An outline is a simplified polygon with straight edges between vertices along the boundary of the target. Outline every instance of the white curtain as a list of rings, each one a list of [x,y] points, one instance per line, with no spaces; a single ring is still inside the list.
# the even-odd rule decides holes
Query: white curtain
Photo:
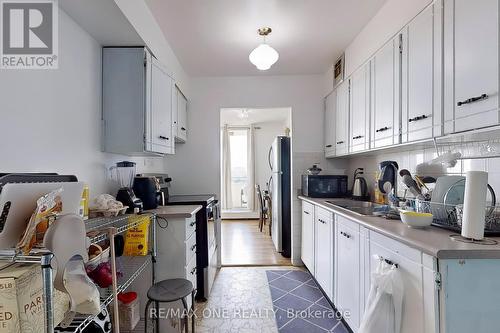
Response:
[[[254,211],[256,207],[255,204],[256,199],[255,182],[255,164],[254,133],[255,130],[253,125],[251,125],[248,131],[247,142],[247,193],[248,208],[250,211]]]
[[[221,200],[222,198],[222,209],[230,209],[233,207],[232,200],[232,195],[231,168],[231,156],[230,139],[230,135],[229,130],[227,125],[225,125],[222,131],[222,187]]]

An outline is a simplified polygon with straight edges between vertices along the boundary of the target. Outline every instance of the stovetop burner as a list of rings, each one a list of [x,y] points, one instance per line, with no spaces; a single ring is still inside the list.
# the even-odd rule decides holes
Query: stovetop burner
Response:
[[[193,203],[191,204],[209,203],[215,200],[215,195],[213,194],[200,194],[198,195],[171,195],[169,198],[168,203],[169,205],[178,204],[188,204]]]

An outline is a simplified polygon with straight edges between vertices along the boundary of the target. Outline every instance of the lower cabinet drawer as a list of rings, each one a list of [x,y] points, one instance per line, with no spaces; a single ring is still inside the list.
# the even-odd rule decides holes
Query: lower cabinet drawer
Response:
[[[391,251],[395,253],[411,260],[415,262],[420,264],[422,261],[422,256],[420,251],[416,249],[412,248],[393,239],[385,236],[373,231],[370,231],[370,238],[371,242],[377,243],[379,245],[387,249],[391,249]]]
[[[186,238],[188,238],[195,232],[196,228],[196,217],[194,216],[191,217],[186,219]]]
[[[196,254],[196,235],[194,232],[185,242],[186,259],[186,263],[189,263]]]
[[[197,274],[196,261],[196,257],[193,257],[189,262],[185,268],[185,277],[192,282],[194,287],[196,288],[196,278]]]
[[[351,229],[356,232],[360,232],[360,227],[359,223],[350,220],[342,216],[336,215],[337,221],[340,224]]]
[[[196,262],[196,256],[195,256],[193,257],[192,257],[188,264],[185,268],[185,278],[189,280],[193,285],[193,287],[196,291],[197,287],[197,283]],[[192,300],[191,295],[188,295],[186,298],[188,308],[190,309],[191,308]]]

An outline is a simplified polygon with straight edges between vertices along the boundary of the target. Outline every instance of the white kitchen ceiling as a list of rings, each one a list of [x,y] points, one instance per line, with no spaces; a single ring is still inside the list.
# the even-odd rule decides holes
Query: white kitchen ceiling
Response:
[[[225,108],[221,110],[221,114],[220,119],[221,125],[235,125],[242,126],[259,123],[271,123],[279,122],[283,123],[287,122],[290,115],[290,108],[264,108],[260,109],[248,108]],[[242,115],[245,111],[247,117],[243,119]]]
[[[327,69],[387,0],[146,0],[147,3],[186,72],[193,76],[214,76],[315,74],[324,73]],[[273,30],[267,42],[280,53],[279,61],[269,70],[262,72],[256,69],[248,60],[248,55],[262,41],[257,34],[257,28],[269,25]]]

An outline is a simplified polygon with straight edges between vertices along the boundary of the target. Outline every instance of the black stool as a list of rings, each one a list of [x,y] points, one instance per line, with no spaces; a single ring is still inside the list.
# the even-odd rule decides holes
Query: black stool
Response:
[[[186,314],[184,317],[185,325],[185,332],[188,333],[188,326],[189,322],[188,320],[189,314],[191,314],[192,320],[192,333],[195,333],[195,298],[194,300],[195,290],[192,283],[186,279],[178,278],[176,279],[171,279],[160,281],[151,286],[147,292],[148,300],[145,309],[145,333],[147,333],[148,314],[148,310],[151,303],[155,301],[156,313],[156,323],[157,331],[159,331],[159,315],[158,313],[159,303],[167,303],[181,300]],[[187,306],[186,297],[190,295],[192,300],[191,311]]]

